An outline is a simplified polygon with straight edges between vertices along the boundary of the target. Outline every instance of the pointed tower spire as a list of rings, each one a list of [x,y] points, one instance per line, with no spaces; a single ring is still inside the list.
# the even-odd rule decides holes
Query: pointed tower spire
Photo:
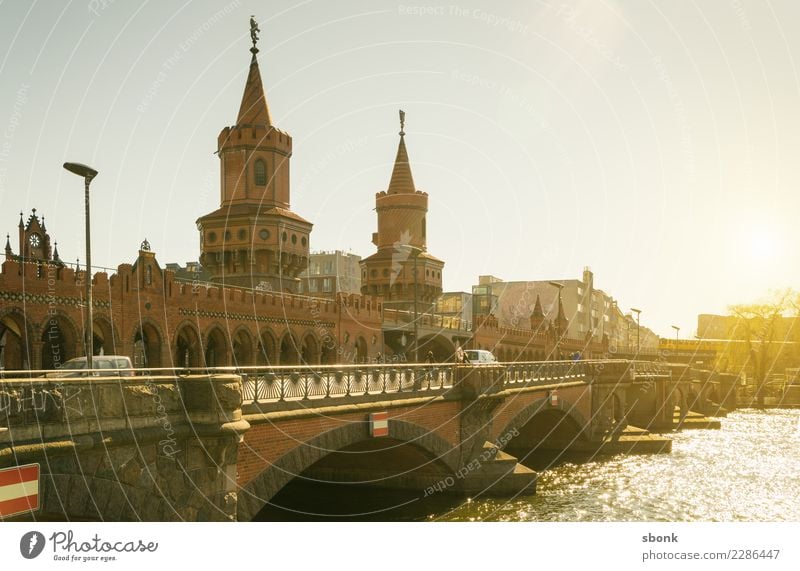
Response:
[[[19,228],[24,228],[23,216],[24,216],[23,212],[21,210],[20,215]]]
[[[271,126],[272,122],[263,88],[260,72],[256,55],[259,51],[256,45],[260,30],[253,16],[251,15],[250,26],[251,39],[254,45],[250,50],[253,55],[251,61],[248,75],[237,119],[237,125],[254,125],[258,124]]]
[[[6,258],[9,259],[13,254],[10,243],[10,236],[11,235],[7,234],[7,241],[5,246],[5,250]]]
[[[54,244],[54,250],[53,257],[54,261],[60,261],[59,255],[57,247],[57,240]]]
[[[387,194],[408,193],[415,193],[416,189],[414,183],[409,160],[404,139],[405,134],[404,130],[405,112],[402,110],[399,111],[401,129],[399,133],[400,140],[393,170]]]
[[[533,331],[537,331],[541,329],[545,321],[545,314],[544,314],[539,294],[537,295],[533,311],[530,318],[531,324],[531,328]]]
[[[568,321],[565,315],[563,307],[563,302],[560,289],[559,291],[558,300],[558,313],[556,319],[556,324],[559,330],[562,335],[565,333],[568,326]]]

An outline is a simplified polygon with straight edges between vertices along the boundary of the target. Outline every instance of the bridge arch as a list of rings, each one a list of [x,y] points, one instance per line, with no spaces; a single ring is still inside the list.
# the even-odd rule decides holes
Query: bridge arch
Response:
[[[497,435],[498,445],[508,450],[524,464],[537,469],[546,469],[564,458],[564,453],[573,450],[579,450],[582,443],[590,440],[590,426],[586,418],[567,400],[559,396],[558,401],[554,404],[549,397],[540,398],[534,401],[513,417]]]
[[[268,462],[266,468],[241,488],[238,494],[238,521],[251,521],[284,486],[310,468],[333,453],[346,453],[348,449],[370,443],[390,443],[390,450],[409,445],[424,459],[426,465],[436,469],[441,476],[451,476],[457,471],[459,449],[428,429],[411,422],[389,419],[389,434],[387,438],[371,438],[364,422],[352,422],[324,432],[309,440],[299,444],[273,462]],[[247,440],[239,446],[247,446]]]

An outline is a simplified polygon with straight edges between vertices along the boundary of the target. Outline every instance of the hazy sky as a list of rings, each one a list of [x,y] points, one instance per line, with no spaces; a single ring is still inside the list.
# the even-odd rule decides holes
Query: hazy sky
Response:
[[[768,289],[800,285],[798,246],[800,235],[800,79],[795,61],[800,61],[800,4],[795,1],[644,1],[403,3],[376,1],[257,2],[253,1],[137,2],[102,0],[74,2],[0,0],[0,230],[11,233],[15,251],[18,211],[38,208],[65,261],[84,256],[82,180],[60,168],[65,160],[84,162],[101,171],[92,186],[94,262],[105,267],[133,261],[141,239],[148,238],[161,263],[198,259],[199,243],[195,220],[219,205],[219,163],[214,153],[220,129],[235,122],[250,57],[249,16],[254,13],[262,29],[259,62],[274,122],[293,136],[292,209],[315,224],[311,240],[313,250],[349,249],[365,257],[375,250],[369,239],[376,226],[374,194],[387,188],[397,144],[398,108],[406,110],[407,144],[417,187],[429,193],[428,251],[445,261],[444,289],[467,291],[481,273],[509,280],[577,278],[585,265],[595,271],[595,284],[617,298],[622,308],[642,308],[642,322],[667,336],[679,324],[682,336],[694,334],[697,313],[725,311],[727,304],[760,298]]]

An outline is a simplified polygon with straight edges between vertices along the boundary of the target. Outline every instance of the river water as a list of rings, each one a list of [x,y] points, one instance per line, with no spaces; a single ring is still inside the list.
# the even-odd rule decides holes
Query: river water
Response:
[[[800,410],[774,410],[760,411],[747,409],[730,413],[719,430],[685,430],[673,434],[672,454],[638,455],[619,455],[577,463],[568,462],[540,472],[536,495],[513,498],[460,498],[443,494],[421,501],[392,492],[371,490],[367,495],[349,497],[338,490],[330,495],[321,489],[296,491],[308,504],[295,513],[264,511],[258,520],[325,520],[335,519],[393,521],[705,521],[800,521]],[[333,507],[339,518],[309,516],[323,496],[327,511]]]

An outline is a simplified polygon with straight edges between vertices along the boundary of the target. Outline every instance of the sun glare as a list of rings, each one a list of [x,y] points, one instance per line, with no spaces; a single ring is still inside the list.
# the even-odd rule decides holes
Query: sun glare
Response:
[[[768,229],[760,228],[762,229],[755,229],[748,234],[746,240],[745,249],[750,259],[756,262],[770,262],[779,256],[780,250],[780,243],[774,232]]]

